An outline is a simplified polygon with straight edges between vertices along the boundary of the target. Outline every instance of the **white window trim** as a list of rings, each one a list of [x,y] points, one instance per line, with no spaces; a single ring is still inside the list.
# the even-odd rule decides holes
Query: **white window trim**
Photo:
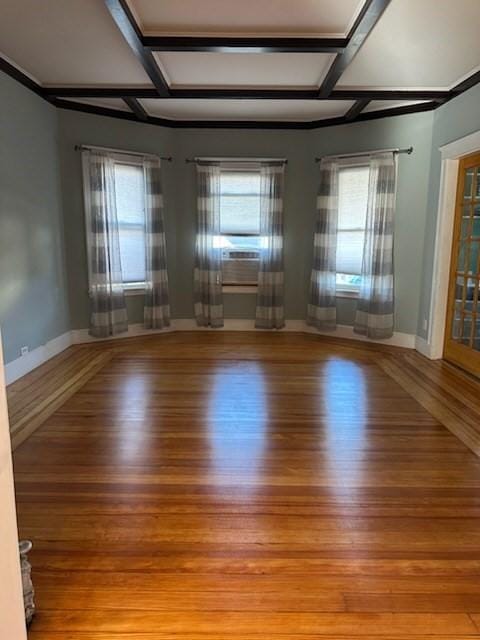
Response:
[[[336,286],[336,297],[339,298],[354,299],[358,299],[360,290],[360,285],[356,286],[352,285],[349,287],[345,286]],[[365,157],[359,157],[357,158],[351,158],[339,159],[338,162],[341,169],[347,168],[360,167],[369,167],[369,161],[365,161]]]
[[[115,163],[118,164],[132,165],[140,167],[144,167],[144,159],[137,156],[131,156],[126,153],[116,154],[112,152],[112,157]],[[123,282],[124,293],[127,297],[144,295],[145,291],[145,282]]]
[[[128,283],[123,283],[124,292],[126,296],[144,295],[146,286],[146,282],[130,282]]]
[[[222,286],[222,292],[232,294],[248,294],[257,293],[258,288],[258,284],[250,284],[246,285],[244,284],[240,285],[230,284],[226,284]]]
[[[353,289],[342,288],[338,287],[336,290],[336,297],[339,298],[356,299],[359,297],[359,293],[360,287]]]
[[[238,161],[234,163],[230,162],[219,169],[221,173],[239,172],[243,173],[254,172],[260,172],[261,167],[261,163],[253,161],[247,162]],[[232,294],[256,294],[258,289],[258,283],[253,283],[233,284],[222,284],[222,292]],[[221,233],[222,236],[237,235],[234,233]],[[260,237],[260,233],[256,234],[252,234],[252,237]]]

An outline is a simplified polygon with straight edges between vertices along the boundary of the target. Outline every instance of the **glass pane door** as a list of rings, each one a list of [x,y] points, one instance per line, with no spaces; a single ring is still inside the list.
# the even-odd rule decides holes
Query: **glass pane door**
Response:
[[[444,357],[470,372],[480,376],[480,297],[479,293],[480,279],[480,154],[463,158],[460,163],[456,204],[456,210],[449,289],[449,297]]]

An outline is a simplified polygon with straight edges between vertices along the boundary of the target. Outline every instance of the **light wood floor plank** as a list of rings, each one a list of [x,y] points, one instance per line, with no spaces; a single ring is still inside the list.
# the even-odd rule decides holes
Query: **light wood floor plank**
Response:
[[[439,363],[431,363],[407,350],[295,334],[206,332],[176,334],[94,344],[70,351],[31,378],[31,395],[25,378],[10,389],[16,433],[35,432],[15,450],[14,460],[20,536],[33,540],[32,565],[39,609],[30,631],[30,640],[345,640],[373,638],[377,640],[480,640],[480,461],[470,449],[480,452],[480,396],[476,382]]]

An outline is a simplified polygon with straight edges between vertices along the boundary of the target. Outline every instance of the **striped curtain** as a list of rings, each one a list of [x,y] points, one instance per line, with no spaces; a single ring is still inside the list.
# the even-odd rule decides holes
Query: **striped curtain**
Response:
[[[153,158],[144,158],[145,192],[145,214],[146,224],[145,228],[146,250],[146,269],[144,315],[144,324],[146,329],[161,329],[170,326],[170,314],[168,284],[166,247],[163,211],[163,198],[161,184],[161,175],[160,160]]]
[[[106,154],[95,151],[85,150],[82,155],[84,182],[84,192],[90,285],[90,335],[97,337],[109,337],[128,330],[127,315],[123,286],[115,194],[114,160]]]
[[[394,313],[393,231],[396,187],[396,154],[389,152],[375,155],[371,157],[365,238],[360,289],[354,328],[355,332],[374,339],[390,338],[393,334]]]
[[[317,198],[317,217],[314,235],[313,263],[311,273],[309,299],[307,311],[307,324],[321,330],[334,330],[336,326],[336,258],[338,211],[338,163],[331,159],[325,159],[321,161],[319,187]]]
[[[197,326],[223,327],[223,306],[222,285],[220,233],[220,164],[204,163],[197,163],[197,227],[194,278],[194,308]]]
[[[261,246],[258,277],[257,301],[255,327],[265,329],[280,329],[285,326],[284,309],[284,278],[283,255],[283,199],[285,162],[276,162],[274,163],[262,163],[261,167],[260,208],[260,228]]]

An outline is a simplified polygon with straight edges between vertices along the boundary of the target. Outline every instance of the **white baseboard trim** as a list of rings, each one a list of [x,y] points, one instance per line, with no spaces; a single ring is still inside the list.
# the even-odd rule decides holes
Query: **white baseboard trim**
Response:
[[[128,331],[116,337],[117,339],[176,331],[266,331],[262,329],[256,329],[254,319],[225,319],[223,327],[213,329],[209,327],[198,327],[194,319],[173,319],[171,325],[168,329],[159,331],[145,330],[142,324],[131,324]],[[336,331],[328,332],[320,332],[309,326],[302,320],[287,320],[284,328],[278,331],[285,332],[301,332],[355,340],[381,344],[386,344],[414,349],[416,336],[399,332],[395,332],[391,339],[383,340],[372,340],[353,332],[353,327],[345,325],[337,325]],[[77,330],[72,332],[74,344],[96,341],[99,340],[88,335],[88,330]]]
[[[5,380],[7,385],[15,381],[39,366],[64,350],[72,344],[72,339],[71,332],[69,331],[34,349],[25,355],[14,360],[5,365]]]
[[[304,325],[303,331],[305,332],[328,336],[345,339],[349,339],[364,342],[395,346],[412,349],[415,349],[415,335],[401,332],[395,332],[391,338],[381,340],[371,339],[359,334],[355,333],[352,326],[346,325],[337,325],[336,331],[326,332],[321,332],[316,330],[315,328]]]
[[[419,336],[416,336],[415,341],[415,349],[420,353],[426,357],[430,359],[431,359],[431,351],[430,346],[427,341],[423,338]]]
[[[170,327],[163,330],[145,330],[142,324],[130,324],[128,331],[112,338],[99,339],[90,336],[87,329],[77,329],[63,334],[23,356],[5,365],[5,372],[6,384],[10,384],[39,366],[70,346],[74,344],[81,344],[104,341],[113,339],[117,340],[139,336],[185,331],[266,331],[262,329],[255,329],[254,320],[246,319],[225,319],[224,327],[217,329],[198,327],[194,319],[173,319]],[[308,333],[352,340],[416,349],[429,357],[423,348],[427,343],[423,339],[413,335],[399,332],[395,332],[391,339],[383,340],[372,340],[353,332],[353,327],[345,325],[338,325],[336,330],[331,332],[320,332],[309,326],[302,320],[287,320],[282,332],[295,332]]]
[[[415,343],[415,349],[420,353],[426,357],[431,360],[439,360],[443,358],[443,348],[441,349],[434,345],[430,343],[425,339],[419,336],[416,336]]]
[[[88,329],[78,329],[70,331],[72,338],[72,344],[81,344],[97,342],[102,342],[114,340],[118,340],[140,336],[147,335],[170,333],[176,330],[173,324],[168,328],[161,330],[148,330],[144,328],[143,324],[139,323],[129,325],[128,329],[129,330],[113,337],[99,338],[94,337],[89,334]]]

